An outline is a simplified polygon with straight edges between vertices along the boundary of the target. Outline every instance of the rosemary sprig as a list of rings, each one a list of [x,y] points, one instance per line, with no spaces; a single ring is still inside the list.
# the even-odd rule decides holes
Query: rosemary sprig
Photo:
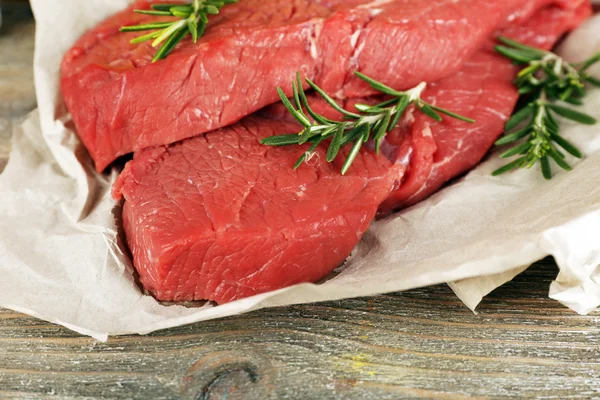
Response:
[[[137,13],[158,16],[168,16],[180,18],[175,21],[143,24],[132,26],[124,26],[119,30],[123,32],[146,31],[151,31],[151,32],[138,37],[131,41],[132,44],[139,43],[152,39],[152,46],[156,47],[160,46],[152,61],[153,62],[163,59],[168,56],[178,43],[182,41],[189,33],[194,43],[204,34],[208,20],[208,15],[216,15],[224,5],[238,2],[238,0],[195,0],[187,4],[152,4],[150,10],[133,10]]]
[[[294,168],[298,168],[313,155],[317,147],[326,140],[330,140],[326,158],[328,163],[336,159],[342,147],[352,144],[352,147],[341,169],[341,174],[346,174],[364,144],[370,140],[374,142],[377,154],[383,139],[398,123],[409,106],[413,105],[429,117],[437,121],[442,121],[442,114],[470,123],[475,121],[421,100],[421,95],[428,85],[424,82],[407,91],[397,91],[357,71],[356,76],[368,83],[371,87],[392,98],[376,105],[356,104],[357,113],[346,110],[341,106],[310,79],[306,79],[307,84],[332,107],[343,115],[344,119],[340,121],[331,120],[315,112],[310,106],[303,88],[302,78],[298,72],[296,79],[292,84],[293,94],[291,101],[279,87],[278,94],[289,113],[304,127],[300,133],[274,136],[261,140],[263,145],[280,146],[311,144],[310,148],[298,160]]]
[[[579,123],[592,125],[597,122],[593,117],[560,104],[561,102],[580,106],[586,94],[585,83],[600,86],[600,81],[589,75],[587,71],[591,66],[600,61],[600,52],[581,63],[572,65],[556,54],[521,44],[500,36],[501,45],[496,46],[496,51],[524,67],[519,73],[515,82],[521,96],[517,110],[506,124],[506,134],[496,142],[496,146],[515,143],[514,147],[501,154],[502,158],[519,157],[495,171],[493,175],[497,176],[517,168],[532,168],[539,160],[543,176],[548,180],[552,178],[550,159],[565,170],[573,169],[565,159],[564,151],[578,158],[583,156],[575,146],[560,135],[560,127],[556,119],[556,115]]]

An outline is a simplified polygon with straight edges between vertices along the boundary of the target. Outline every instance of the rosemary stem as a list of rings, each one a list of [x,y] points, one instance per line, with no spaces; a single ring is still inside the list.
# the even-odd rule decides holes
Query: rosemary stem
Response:
[[[339,154],[341,146],[353,144],[351,150],[347,155],[341,170],[342,175],[346,174],[359,153],[364,143],[372,140],[375,146],[375,153],[379,154],[381,143],[386,134],[393,130],[399,122],[409,106],[413,105],[425,115],[437,121],[443,121],[442,114],[469,123],[474,121],[445,109],[424,102],[421,97],[427,86],[427,82],[422,82],[413,88],[403,92],[396,90],[357,71],[356,76],[363,80],[376,90],[391,98],[376,105],[356,104],[357,113],[347,111],[311,80],[305,79],[309,86],[333,108],[344,116],[344,121],[331,120],[315,112],[310,106],[303,89],[302,78],[297,73],[297,80],[292,84],[293,102],[287,98],[283,90],[278,87],[278,92],[285,107],[294,118],[298,122],[304,127],[297,135],[291,134],[274,136],[261,140],[262,144],[274,146],[302,145],[308,142],[312,143],[311,148],[299,158],[294,167],[298,168],[305,162],[311,158],[319,144],[327,139],[331,139],[327,152],[327,162],[332,162]],[[308,116],[312,117],[313,122],[309,120]]]
[[[416,100],[420,99],[422,94],[427,87],[427,83],[426,82],[422,82],[415,87],[411,89],[406,92],[409,97],[410,101],[412,102]]]
[[[208,20],[208,15],[218,14],[221,8],[226,5],[238,2],[240,0],[192,0],[191,2],[185,3],[174,3],[160,4],[154,3],[150,5],[150,9],[142,10],[133,10],[137,13],[149,15],[177,17],[179,20],[161,23],[149,24],[143,24],[132,26],[123,26],[120,30],[124,32],[152,30],[152,32],[131,40],[131,44],[137,44],[148,40],[152,40],[152,47],[160,47],[151,61],[154,62],[166,58],[187,35],[191,35],[193,43],[197,43],[199,37],[204,34]]]
[[[364,117],[361,124],[365,124],[370,125],[377,123],[385,117],[385,114],[381,113],[382,114],[378,114],[371,116]],[[395,109],[395,107],[389,107],[384,110],[396,110]],[[392,114],[396,114],[396,112],[392,111]]]
[[[538,106],[538,107],[535,119],[535,126],[542,128],[544,125],[544,118],[546,111],[547,97],[546,92],[542,90],[539,101],[537,102]]]
[[[200,10],[202,2],[202,0],[195,0],[193,1],[194,13],[198,13]]]
[[[560,127],[557,121],[557,116],[583,124],[596,124],[596,119],[575,109],[556,103],[563,102],[575,105],[581,105],[586,94],[585,82],[600,86],[600,81],[596,82],[585,73],[586,69],[600,61],[599,53],[578,64],[572,65],[557,54],[533,48],[501,37],[499,41],[508,46],[497,46],[496,51],[519,64],[525,64],[524,68],[518,73],[515,83],[521,95],[520,106],[506,124],[506,135],[497,141],[497,145],[516,143],[514,147],[502,153],[500,158],[520,157],[495,171],[492,175],[499,175],[516,168],[528,168],[540,162],[543,176],[547,179],[552,177],[550,162],[552,160],[563,169],[568,171],[572,169],[565,159],[564,151],[578,158],[582,157],[581,152],[565,138],[560,135]],[[526,126],[521,126],[526,122]]]

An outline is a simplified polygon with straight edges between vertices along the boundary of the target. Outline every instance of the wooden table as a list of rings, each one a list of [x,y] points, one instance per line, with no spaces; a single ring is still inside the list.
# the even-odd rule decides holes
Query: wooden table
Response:
[[[475,315],[463,306],[446,285],[383,296],[259,311],[247,315],[202,323],[159,332],[145,337],[133,336],[115,338],[106,343],[100,343],[60,327],[8,310],[0,310],[0,399],[80,399],[103,398],[128,399],[330,399],[470,398],[531,397],[563,399],[600,398],[600,315],[578,316],[547,297],[548,286],[558,270],[551,260],[546,260],[488,297]],[[32,80],[33,23],[22,3],[3,1],[5,14],[0,43],[0,169],[6,158],[11,126],[35,105]]]

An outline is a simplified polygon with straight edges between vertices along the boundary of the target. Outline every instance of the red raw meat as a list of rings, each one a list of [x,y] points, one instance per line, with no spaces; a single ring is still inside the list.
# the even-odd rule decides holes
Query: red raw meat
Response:
[[[493,40],[456,74],[430,85],[424,95],[426,101],[474,119],[474,125],[446,118],[441,124],[419,113],[415,113],[415,123],[410,127],[412,146],[406,147],[406,132],[396,131],[389,137],[390,142],[399,141],[410,151],[410,164],[400,187],[390,195],[380,208],[380,215],[415,204],[437,191],[443,184],[476,166],[486,154],[501,133],[517,102],[519,96],[513,82],[518,69],[512,62],[493,51]],[[514,26],[501,33],[520,42],[549,50],[563,33],[576,27],[593,12],[587,2],[572,10],[559,10],[552,8],[541,11],[524,26]]]
[[[391,135],[382,157],[365,148],[346,176],[339,175],[341,157],[332,164],[325,163],[325,147],[306,165],[295,171],[291,167],[304,150],[295,146],[276,148],[260,145],[259,140],[270,135],[297,132],[298,125],[278,116],[276,107],[262,114],[249,117],[230,127],[172,145],[138,152],[133,161],[128,163],[114,190],[116,197],[124,196],[123,222],[127,240],[143,285],[159,300],[176,301],[209,299],[221,303],[303,282],[315,282],[326,276],[348,256],[371,222],[379,205],[388,197],[384,209],[406,204],[414,198],[428,194],[444,182],[479,161],[500,133],[504,122],[514,108],[515,96],[511,81],[514,71],[510,64],[485,49],[452,78],[440,82],[431,88],[429,101],[479,119],[476,125],[451,120],[422,129],[426,122],[416,113]],[[578,13],[551,8],[541,13],[522,28],[513,28],[505,32],[519,40],[536,38],[534,43],[548,45],[587,14],[589,7],[583,6]],[[404,197],[389,196],[398,186],[409,185],[401,179],[408,165],[412,176],[427,188],[421,193],[418,188]],[[416,160],[423,162],[425,169],[419,170]]]
[[[535,11],[548,4],[558,4],[566,8],[574,8],[584,0],[253,0],[246,0],[224,7],[221,15],[212,18],[205,36],[195,45],[188,39],[165,60],[153,64],[149,63],[155,51],[148,42],[138,45],[128,44],[137,33],[118,33],[118,27],[159,19],[133,13],[132,8],[148,8],[148,1],[144,0],[105,21],[83,36],[63,59],[61,85],[64,98],[80,137],[94,160],[98,170],[102,170],[119,156],[151,146],[171,143],[228,125],[277,100],[276,86],[290,87],[289,82],[298,70],[318,83],[326,90],[341,97],[354,97],[372,94],[370,88],[352,76],[356,69],[399,89],[411,87],[422,81],[433,82],[456,71],[476,52],[495,29],[514,22],[528,19]]]
[[[115,194],[124,196],[123,223],[136,268],[144,287],[160,300],[183,301],[206,299],[221,303],[303,282],[314,282],[326,276],[345,260],[369,226],[380,204],[389,193],[395,179],[401,175],[401,167],[394,167],[389,160],[367,151],[360,155],[352,172],[345,176],[339,175],[340,163],[329,164],[325,160],[325,149],[320,149],[308,164],[296,171],[291,168],[305,149],[293,147],[275,148],[262,145],[258,141],[268,136],[297,129],[296,123],[252,116],[231,127],[170,146],[137,153],[134,160],[128,163],[115,188]]]

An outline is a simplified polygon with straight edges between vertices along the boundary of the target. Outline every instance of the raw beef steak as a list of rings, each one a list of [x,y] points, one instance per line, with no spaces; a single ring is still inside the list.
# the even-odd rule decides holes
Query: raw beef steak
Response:
[[[298,129],[294,123],[253,116],[245,119],[236,125],[173,145],[137,153],[135,159],[128,163],[115,188],[116,196],[124,195],[123,223],[136,268],[144,287],[160,300],[177,301],[208,299],[221,303],[303,282],[315,282],[326,276],[344,261],[369,227],[379,205],[389,193],[396,178],[401,175],[400,167],[394,167],[389,160],[364,151],[356,161],[352,172],[345,176],[339,175],[340,163],[329,164],[325,160],[325,149],[320,149],[307,165],[295,171],[292,166],[305,149],[268,147],[258,143],[263,137]]]
[[[398,89],[411,87],[422,81],[433,82],[458,70],[475,52],[496,28],[527,19],[542,6],[556,4],[572,9],[585,0],[247,0],[224,7],[221,14],[212,18],[205,36],[195,45],[188,39],[165,60],[150,65],[151,58],[155,51],[148,42],[136,46],[128,43],[137,33],[119,33],[120,26],[164,19],[132,13],[133,8],[148,8],[148,1],[144,0],[105,21],[83,36],[65,56],[62,66],[62,92],[80,137],[94,160],[98,170],[102,170],[119,156],[151,146],[171,143],[228,125],[278,99],[275,89],[278,85],[287,88],[297,70],[340,97],[354,97],[372,94],[368,86],[354,78],[352,72],[357,69]]]
[[[496,53],[492,48],[496,42],[492,41],[480,51],[456,74],[430,85],[425,95],[426,101],[474,119],[475,124],[466,124],[447,118],[441,124],[419,113],[415,113],[414,123],[409,127],[412,146],[406,146],[406,133],[396,129],[388,138],[397,145],[410,150],[410,162],[402,183],[380,207],[380,215],[415,204],[437,191],[442,185],[476,166],[486,154],[501,133],[517,102],[519,96],[513,82],[518,69],[511,61]],[[541,48],[550,49],[565,32],[576,27],[591,14],[591,7],[588,2],[576,9],[564,10],[549,8],[541,11],[525,25],[507,28],[502,34],[520,42]]]
[[[473,125],[451,120],[438,125],[424,120],[416,112],[391,134],[381,157],[364,148],[346,177],[339,175],[340,160],[327,165],[323,148],[305,165],[294,171],[292,166],[305,149],[295,147],[273,148],[260,145],[259,140],[270,135],[297,132],[299,127],[275,107],[226,128],[173,145],[137,152],[134,160],[128,163],[115,188],[115,197],[124,196],[123,223],[128,242],[143,285],[160,300],[212,300],[221,303],[303,282],[315,282],[326,276],[347,257],[371,222],[379,205],[387,199],[382,207],[383,212],[412,203],[414,198],[425,196],[451,178],[477,163],[500,134],[517,98],[511,82],[516,69],[490,51],[491,42],[460,71],[431,87],[428,100],[479,120]],[[589,11],[589,6],[583,6],[576,12],[551,8],[543,11],[522,27],[509,29],[503,32],[517,39],[548,47],[567,29],[578,23]],[[418,186],[402,178],[407,167],[411,179],[420,182]],[[322,109],[323,103],[315,102],[315,108]],[[401,192],[409,184],[413,190]]]

